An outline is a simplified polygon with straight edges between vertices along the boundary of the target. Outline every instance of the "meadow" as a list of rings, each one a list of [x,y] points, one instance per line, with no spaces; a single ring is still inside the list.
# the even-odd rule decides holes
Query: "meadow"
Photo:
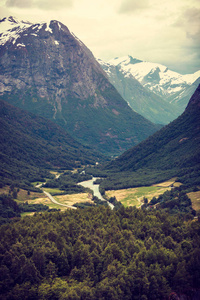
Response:
[[[174,185],[175,179],[171,179],[173,180],[166,181],[162,183],[157,184],[150,186],[141,187],[125,189],[118,190],[114,190],[106,191],[106,195],[108,198],[112,197],[116,197],[117,201],[120,201],[125,207],[129,206],[133,206],[140,207],[143,202],[143,198],[147,198],[149,202],[153,197],[158,197],[159,195],[164,193],[165,191],[170,190],[172,185]]]

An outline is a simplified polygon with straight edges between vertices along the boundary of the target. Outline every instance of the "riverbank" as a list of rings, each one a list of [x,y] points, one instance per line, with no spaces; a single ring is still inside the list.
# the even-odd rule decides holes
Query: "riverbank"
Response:
[[[114,205],[110,203],[110,202],[103,198],[99,190],[99,184],[94,184],[94,183],[97,179],[101,179],[98,177],[93,177],[92,179],[77,183],[79,184],[77,185],[80,185],[86,188],[88,188],[92,190],[93,191],[93,195],[95,196],[102,201],[106,201],[111,209],[115,208],[114,207]]]

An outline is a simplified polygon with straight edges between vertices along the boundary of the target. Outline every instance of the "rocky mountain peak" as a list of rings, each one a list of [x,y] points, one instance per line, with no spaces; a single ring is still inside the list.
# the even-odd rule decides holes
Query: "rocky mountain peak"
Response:
[[[49,23],[40,23],[34,24],[29,22],[19,21],[11,17],[2,19],[0,25],[0,31],[0,50],[2,55],[8,51],[1,62],[1,68],[6,71],[6,76],[1,77],[0,93],[11,92],[14,88],[18,89],[35,86],[39,97],[45,97],[49,100],[51,99],[52,89],[59,98],[67,96],[71,91],[83,99],[95,94],[96,87],[90,83],[89,75],[86,70],[89,68],[87,61],[88,57],[93,60],[93,65],[100,73],[104,73],[98,65],[92,54],[82,42],[72,34],[66,26],[57,21],[53,20]],[[70,84],[70,76],[73,72],[77,82]],[[68,67],[75,63],[72,70]],[[77,73],[78,67],[82,71]],[[84,79],[84,84],[79,82]],[[13,69],[13,62],[15,65],[15,69]],[[92,69],[87,71],[92,73]]]
[[[156,131],[158,127],[135,113],[131,109],[108,80],[106,74],[94,57],[91,51],[63,24],[57,21],[53,20],[48,23],[34,23],[19,21],[11,17],[5,18],[0,22],[0,95],[2,99],[12,104],[21,108],[46,117],[54,121],[65,128],[75,138],[87,145],[97,148],[101,151],[114,154],[121,152]]]

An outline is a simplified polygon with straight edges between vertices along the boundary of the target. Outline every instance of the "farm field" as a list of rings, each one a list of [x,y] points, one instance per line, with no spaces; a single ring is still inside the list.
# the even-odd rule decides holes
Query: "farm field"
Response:
[[[59,202],[60,203],[68,205],[72,205],[76,203],[86,202],[93,203],[93,204],[95,203],[88,198],[88,193],[80,193],[78,194],[62,195],[54,196],[55,200]]]
[[[173,185],[175,180],[171,179],[173,180],[165,181],[165,182],[150,186],[146,187],[130,188],[131,189],[114,190],[106,191],[106,195],[108,198],[113,197],[115,196],[117,200],[121,202],[125,207],[129,206],[133,206],[140,207],[143,202],[143,198],[145,197],[146,198],[150,201],[153,197],[157,197],[161,194],[162,194],[166,191],[171,189],[172,183]]]
[[[26,190],[20,189],[18,193],[17,194],[17,199],[14,200],[19,204],[24,202],[28,202],[30,204],[43,204],[49,206],[50,210],[54,208],[59,209],[63,211],[69,208],[62,206],[52,202],[51,201],[47,196],[42,193],[34,192],[29,192]],[[76,204],[74,203],[86,202],[95,203],[90,200],[88,193],[71,194],[59,195],[63,193],[64,192],[58,189],[51,189],[45,188],[44,190],[52,194],[56,201],[57,201],[62,204],[71,205]],[[9,186],[4,186],[6,187],[0,188],[0,194],[4,194],[2,193],[8,194],[9,192]],[[22,213],[22,215],[29,215],[34,213]]]
[[[88,193],[81,193],[77,194],[59,195],[53,196],[56,201],[62,204],[70,205],[71,206],[76,203],[84,202],[88,202],[93,203],[88,197]],[[51,202],[51,201],[48,197],[43,194],[40,194],[42,195],[38,198],[33,199],[35,200],[26,200],[31,204],[40,204],[48,205],[50,209],[54,208],[62,210],[62,211],[68,209],[67,207],[61,206],[55,203]],[[49,194],[50,193],[52,192],[48,190]],[[45,190],[47,190],[46,188]]]
[[[198,192],[192,192],[187,194],[187,196],[191,199],[192,203],[192,205],[193,209],[197,211],[200,210],[200,191],[196,191]]]

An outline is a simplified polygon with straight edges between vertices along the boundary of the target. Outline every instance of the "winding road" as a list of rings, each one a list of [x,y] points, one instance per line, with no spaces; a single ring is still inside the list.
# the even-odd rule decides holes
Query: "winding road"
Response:
[[[73,209],[78,209],[76,207],[64,204],[60,203],[55,200],[51,194],[43,190],[43,193],[54,203],[61,206],[67,207]]]
[[[99,191],[99,186],[98,184],[94,184],[94,181],[99,178],[97,178],[93,177],[91,180],[83,181],[84,182],[79,182],[78,185],[81,185],[88,188],[92,189],[94,193],[94,196],[98,197],[100,200],[105,201],[106,201],[111,209],[115,208],[113,207],[115,206],[108,201],[104,199]],[[54,203],[58,205],[73,209],[77,209],[77,207],[72,206],[60,203],[55,200],[51,194],[47,192],[42,188],[44,194]],[[39,184],[35,186],[39,188],[43,185],[41,184]],[[57,177],[55,178],[57,178],[61,175],[57,175]]]

